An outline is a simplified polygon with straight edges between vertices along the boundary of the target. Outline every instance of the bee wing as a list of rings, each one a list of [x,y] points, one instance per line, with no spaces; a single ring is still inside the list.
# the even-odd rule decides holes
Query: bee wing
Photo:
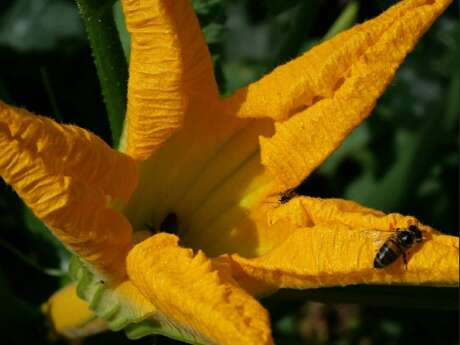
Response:
[[[377,250],[378,249],[384,244],[384,242],[395,232],[389,231],[385,231],[377,229],[366,229],[362,230],[359,230],[360,235],[361,235],[369,239],[369,241],[372,241]]]

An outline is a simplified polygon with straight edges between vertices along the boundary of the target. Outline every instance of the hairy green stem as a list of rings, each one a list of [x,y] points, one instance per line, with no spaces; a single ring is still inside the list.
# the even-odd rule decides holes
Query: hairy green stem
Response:
[[[127,64],[119,38],[113,15],[112,7],[115,0],[76,0],[87,32],[92,50],[105,104],[107,109],[114,147],[117,147],[121,135],[126,109],[126,104],[128,69]]]

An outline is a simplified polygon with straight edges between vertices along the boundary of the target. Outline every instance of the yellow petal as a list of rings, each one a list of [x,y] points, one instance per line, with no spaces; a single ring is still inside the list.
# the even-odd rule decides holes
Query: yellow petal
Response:
[[[200,251],[195,256],[191,250],[179,247],[177,236],[160,233],[135,246],[130,252],[127,262],[128,273],[131,280],[138,289],[155,305],[166,320],[188,333],[195,334],[198,340],[205,343],[232,344],[238,345],[243,344],[272,344],[268,315],[264,308],[254,299],[234,283],[227,270],[213,266],[212,262]]]
[[[109,278],[120,278],[125,275],[124,264],[126,254],[131,246],[131,226],[124,216],[109,207],[109,203],[118,199],[127,200],[134,189],[138,180],[137,164],[129,157],[112,149],[96,136],[85,130],[74,126],[60,125],[49,119],[32,115],[25,110],[8,106],[0,101],[0,174],[7,183],[11,185],[29,207],[54,233],[64,244],[91,264],[97,270]]]
[[[372,108],[376,100],[393,76],[396,68],[421,34],[442,10],[447,2],[422,5],[426,2],[404,1],[378,18],[355,28],[315,48],[304,56],[276,70],[273,74],[248,88],[254,88],[253,96],[237,101],[238,97],[222,102],[228,109],[223,109],[221,118],[231,124],[227,117],[252,121],[242,122],[241,128],[222,146],[216,145],[219,149],[218,154],[190,154],[190,146],[195,147],[208,137],[197,132],[169,151],[167,156],[174,159],[173,169],[156,167],[146,170],[150,176],[161,170],[166,178],[157,178],[163,185],[157,188],[161,192],[150,195],[161,195],[160,200],[166,204],[153,207],[145,216],[159,213],[158,219],[162,220],[166,212],[176,212],[182,226],[181,238],[189,246],[203,249],[212,256],[228,252],[236,252],[245,257],[260,256],[289,235],[293,229],[277,224],[268,228],[265,212],[278,203],[279,193],[296,186],[334,150],[352,129],[362,121]],[[270,119],[261,120],[237,118],[260,110],[260,114],[285,113],[296,113],[301,107],[294,102],[305,102],[303,108],[307,107],[309,101],[304,99],[306,92],[315,104],[283,122],[275,122],[275,129],[271,127]],[[206,165],[200,169],[190,169],[190,165],[181,164],[184,157],[195,164],[203,159]],[[199,129],[210,129],[210,133],[219,132],[210,126]],[[260,136],[260,148],[253,144]],[[167,145],[176,144],[174,137]],[[179,135],[186,137],[185,128]],[[241,108],[231,108],[238,103]],[[179,181],[178,186],[169,181]],[[333,90],[340,86],[335,95]],[[208,124],[214,124],[211,117]],[[238,109],[247,113],[237,113]],[[386,52],[394,50],[393,54]]]
[[[261,139],[261,152],[262,162],[277,180],[280,191],[296,187],[305,177],[339,146],[346,136],[368,116],[378,99],[394,76],[396,70],[421,36],[444,10],[452,0],[408,0],[401,2],[374,19],[357,26],[314,48],[301,57],[277,69],[259,81],[239,91],[223,103],[227,110],[241,117],[271,117],[275,119],[290,119],[276,125],[275,136]]]
[[[387,29],[398,20],[401,25],[414,25],[405,21],[417,21],[417,31],[412,33],[408,26],[399,38],[407,48],[393,56],[389,56],[381,61],[381,65],[400,63],[398,54],[404,54],[417,38],[431,23],[451,1],[410,0],[401,2],[377,18],[356,26],[313,48],[302,56],[284,65],[278,67],[272,72],[258,81],[238,90],[235,94],[224,101],[225,105],[236,112],[237,116],[244,117],[270,117],[277,120],[285,119],[319,100],[332,97],[343,82],[343,78],[349,78],[350,69],[357,64],[362,64],[365,56],[373,55],[369,51],[386,39],[391,46],[386,46],[390,50],[398,48],[390,42],[392,33],[386,33]],[[411,11],[419,12],[404,18]],[[395,71],[390,68],[386,73],[390,75]]]
[[[192,111],[203,104],[218,100],[218,92],[213,72],[212,62],[197,19],[188,0],[147,0],[143,1],[133,0],[124,0],[123,4],[128,30],[131,34],[132,41],[129,76],[127,120],[127,153],[137,159],[146,159],[176,130],[182,126],[184,114],[187,110]]]
[[[206,112],[196,112],[188,114],[183,128],[164,145],[153,158],[143,163],[141,168],[142,176],[139,188],[125,211],[133,225],[138,229],[152,223],[158,229],[167,215],[173,213],[178,216],[179,232],[184,245],[205,250],[208,255],[214,256],[233,251],[247,257],[259,256],[290,235],[295,228],[287,229],[282,225],[267,226],[266,211],[278,204],[279,193],[295,186],[330,153],[352,127],[348,120],[357,122],[343,108],[343,97],[352,97],[351,105],[360,106],[360,95],[347,94],[341,98],[329,95],[328,104],[337,103],[337,107],[326,114],[298,114],[283,122],[276,122],[276,129],[272,119],[244,119],[231,114],[232,106],[224,102],[230,108],[222,109],[211,104]],[[384,50],[414,44],[416,33],[411,33],[413,23],[409,24],[408,33],[400,43],[394,44],[395,34],[389,29],[385,39],[374,36],[381,31],[383,23],[396,22],[391,27],[403,29],[406,19],[412,19],[410,8],[416,16],[426,9],[427,15],[419,21],[420,30],[426,29],[433,18],[440,10],[436,4],[418,7],[422,2],[405,1],[379,18],[363,25],[315,49],[315,60],[324,61],[332,53],[342,54],[340,64],[333,65],[333,58],[318,76],[319,80],[333,88],[337,85],[335,77],[340,78],[351,68],[354,72],[352,80],[360,79],[355,75],[359,66],[363,67],[362,78],[370,78],[364,67],[379,72],[378,77],[392,79],[379,69],[383,66],[379,58],[389,66],[388,60],[379,56],[378,49]],[[302,64],[303,57],[283,67],[292,78],[287,85],[272,83],[266,87],[266,97],[259,93],[255,99],[279,99],[279,93],[292,87],[302,93],[302,88],[309,88],[302,76],[311,69],[308,63]],[[376,100],[364,99],[362,103],[364,107]],[[364,59],[369,57],[375,59],[367,65]],[[377,43],[373,45],[368,37],[372,36]],[[373,89],[372,81],[363,83]],[[286,99],[298,97],[290,93]],[[409,14],[404,14],[400,8],[405,8]],[[259,148],[259,139],[262,135],[262,144]],[[360,48],[355,49],[355,42]],[[393,74],[394,70],[386,72]],[[262,152],[262,166],[260,148]]]
[[[458,285],[459,257],[459,237],[444,235],[427,226],[418,223],[416,219],[398,214],[387,214],[363,207],[353,202],[336,199],[325,200],[305,197],[299,197],[276,209],[270,220],[275,223],[287,219],[297,230],[272,250],[264,255],[254,259],[246,259],[237,255],[231,256],[233,275],[237,281],[255,294],[264,294],[278,288],[309,288],[355,284],[373,284]],[[383,269],[374,269],[373,263],[376,253],[388,237],[398,228],[406,228],[412,224],[417,224],[424,234],[425,241],[408,251],[407,271],[401,259]],[[230,258],[223,257],[224,262]]]
[[[76,284],[71,284],[54,293],[43,308],[43,309],[57,334],[63,335],[68,338],[76,338],[83,337],[98,333],[107,330],[107,325],[103,320],[97,319],[95,315],[89,308],[88,303],[79,298],[76,292]]]

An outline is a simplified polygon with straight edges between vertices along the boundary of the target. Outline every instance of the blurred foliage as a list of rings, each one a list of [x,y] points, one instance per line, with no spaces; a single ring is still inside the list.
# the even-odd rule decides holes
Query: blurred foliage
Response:
[[[60,0],[48,1],[50,0],[16,0],[6,10],[0,19],[0,45],[4,46],[8,46],[19,52],[27,53],[34,51],[38,52],[51,51],[56,48],[58,42],[70,41],[79,36],[81,37],[82,29],[79,16],[71,2]]]
[[[346,197],[383,210],[413,214],[424,222],[450,233],[458,233],[458,185],[459,39],[458,6],[456,2],[424,37],[399,71],[396,78],[378,104],[373,116],[351,134],[345,143],[298,189],[309,196]],[[111,133],[89,45],[75,3],[71,0],[15,0],[0,2],[0,99],[67,123],[72,123],[89,129],[110,143]],[[390,1],[254,0],[192,0],[212,54],[222,94],[229,94],[239,87],[258,78],[278,64],[286,62],[322,39],[359,21],[375,16],[390,5]],[[68,260],[68,253],[2,181],[0,185],[0,268],[1,342],[7,344],[61,344],[66,342],[52,338],[46,321],[40,312],[40,306],[56,289],[67,281],[65,271]],[[346,304],[323,304],[308,302],[317,298],[311,296],[283,298],[276,295],[263,301],[270,311],[277,344],[370,344],[458,344],[458,315],[455,311],[418,309]],[[159,337],[130,341],[121,333],[106,333],[85,340],[83,344],[174,344],[174,341]],[[126,58],[129,56],[129,37],[124,28],[119,3],[113,7]]]

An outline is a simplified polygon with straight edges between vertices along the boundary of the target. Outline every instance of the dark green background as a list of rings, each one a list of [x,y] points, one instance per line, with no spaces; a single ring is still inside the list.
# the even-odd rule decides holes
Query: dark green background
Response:
[[[340,149],[299,188],[302,193],[315,196],[349,198],[388,212],[395,211],[414,215],[422,221],[451,234],[458,234],[458,172],[459,42],[458,5],[454,4],[436,23],[401,68],[391,86],[380,100],[373,116],[354,132]],[[0,2],[0,99],[52,117],[62,122],[75,124],[91,130],[110,143],[111,139],[107,117],[88,43],[74,2],[70,0],[17,0]],[[280,63],[285,62],[322,39],[347,3],[343,1],[253,0],[203,0],[202,4],[194,0],[212,52],[221,89],[226,94],[259,77]],[[317,300],[317,296],[277,294],[263,302],[270,310],[277,344],[458,344],[458,311],[411,308],[402,300],[403,309],[394,302],[391,306],[377,306],[379,299],[361,298],[362,305],[310,303],[307,299]],[[55,342],[49,339],[47,325],[38,307],[56,289],[66,281],[66,277],[57,277],[47,274],[43,269],[65,267],[67,254],[30,214],[7,185],[0,183],[0,342],[7,344],[46,344]],[[84,344],[170,344],[174,342],[163,338],[147,338],[134,342],[128,341],[122,333],[108,333],[84,340]],[[375,16],[389,6],[390,1],[357,1],[359,22]],[[430,289],[415,297],[422,306],[424,300],[436,299],[437,289]],[[333,291],[324,300],[332,302],[349,301],[335,297]]]

